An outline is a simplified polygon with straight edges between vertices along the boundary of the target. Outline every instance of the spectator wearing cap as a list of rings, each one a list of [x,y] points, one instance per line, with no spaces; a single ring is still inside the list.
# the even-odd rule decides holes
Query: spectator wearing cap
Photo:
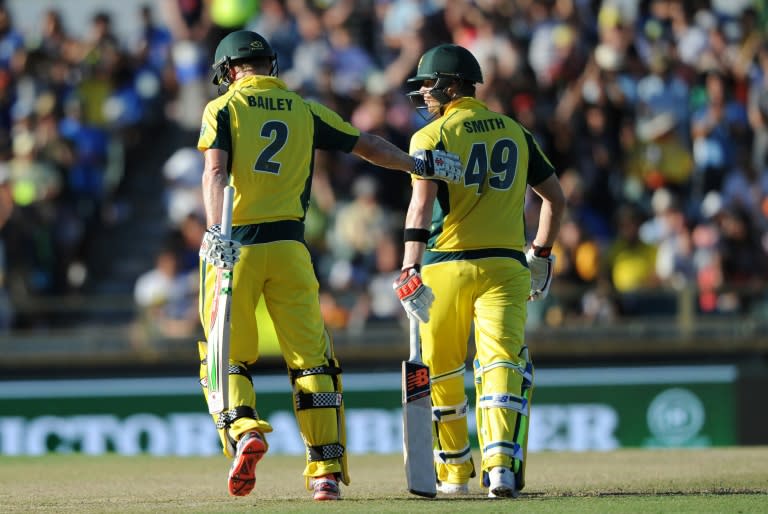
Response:
[[[638,121],[637,130],[638,139],[636,144],[630,151],[625,160],[625,175],[628,186],[642,189],[643,200],[647,200],[653,192],[663,187],[668,189],[686,200],[694,165],[693,157],[689,149],[680,139],[675,129],[678,123],[674,113],[670,111],[661,111]]]

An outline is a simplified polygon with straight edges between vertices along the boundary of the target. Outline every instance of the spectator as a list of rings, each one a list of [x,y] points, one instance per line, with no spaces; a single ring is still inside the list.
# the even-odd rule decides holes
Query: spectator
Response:
[[[723,283],[729,290],[722,292],[718,301],[718,309],[727,312],[749,312],[753,295],[761,290],[768,275],[768,257],[764,251],[759,251],[763,248],[759,234],[750,215],[740,206],[728,206],[720,211],[715,219],[720,235],[718,250]]]
[[[743,230],[730,214],[701,214],[699,206],[716,191],[723,210],[748,212],[756,258],[766,256],[768,139],[763,95],[768,83],[768,55],[763,4],[746,2],[613,1],[433,2],[394,0],[322,2],[263,0],[258,11],[247,13],[238,21],[270,34],[280,55],[281,77],[363,127],[401,145],[424,122],[400,101],[403,84],[425,49],[449,41],[465,44],[482,60],[487,82],[478,89],[478,96],[497,111],[515,115],[538,139],[558,170],[571,168],[560,178],[568,193],[573,232],[564,229],[561,244],[570,248],[579,233],[602,249],[617,241],[613,217],[619,205],[636,202],[650,215],[657,191],[670,190],[682,211],[653,212],[655,222],[643,228],[643,240],[658,245],[658,284],[667,288],[696,272],[702,313],[747,312],[747,300],[728,301],[732,266],[723,264],[723,245],[740,246],[727,240]],[[112,196],[140,188],[122,188],[127,171],[161,177],[164,158],[191,143],[199,127],[199,114],[213,92],[209,64],[213,22],[226,29],[218,7],[207,0],[165,0],[139,6],[131,20],[98,10],[64,25],[60,8],[45,9],[34,32],[23,33],[10,14],[27,4],[0,2],[0,164],[13,170],[6,186],[17,201],[4,229],[7,255],[6,284],[14,302],[25,295],[62,294],[88,287],[93,268],[87,256],[104,241],[104,223],[113,231],[129,210],[112,217]],[[321,283],[347,318],[357,294],[366,294],[367,280],[375,270],[375,250],[333,269],[333,226],[352,197],[355,173],[371,174],[367,164],[339,155],[316,155],[306,234]],[[196,185],[182,186],[176,178],[166,181],[162,197],[171,205],[168,230],[195,240]],[[587,321],[613,320],[611,280],[600,273],[587,287],[581,314]],[[376,203],[390,215],[402,212],[409,181],[392,174],[376,181]],[[18,312],[17,326],[49,326],[52,317]],[[676,235],[660,232],[650,241],[644,231],[674,221]],[[156,161],[132,149],[155,147],[160,132],[164,140]],[[37,200],[37,187],[46,188],[46,175],[55,186],[46,200]],[[331,270],[345,284],[340,291],[328,288]],[[79,266],[86,270],[84,284],[69,280]],[[13,153],[14,141],[18,150],[32,147],[31,161]],[[135,22],[135,38],[122,40],[129,22]],[[41,244],[34,246],[25,234],[35,234]],[[685,251],[686,232],[693,249]],[[573,303],[562,312],[578,312]],[[18,168],[39,170],[19,174]]]
[[[760,172],[768,169],[768,40],[761,45],[757,55],[757,61],[748,90],[748,120],[754,135],[752,146],[751,161],[753,167]]]
[[[196,305],[197,295],[197,273],[181,271],[178,255],[173,248],[162,248],[156,257],[154,268],[140,275],[136,282],[134,293],[134,300],[139,311],[140,329],[136,333],[137,337],[135,343],[145,345],[154,340],[168,338],[187,338],[199,332],[199,319]]]
[[[656,245],[643,242],[640,238],[640,227],[643,220],[641,212],[637,207],[627,204],[620,207],[616,215],[617,237],[608,248],[605,257],[605,261],[602,265],[603,271],[608,274],[613,287],[620,297],[620,314],[625,315],[642,315],[656,309],[643,295],[658,284],[658,278],[656,272],[657,249]]]
[[[659,113],[665,112],[671,114],[677,122],[676,129],[682,141],[688,146],[690,141],[690,131],[687,121],[689,117],[689,101],[690,89],[688,84],[676,71],[675,62],[666,50],[657,49],[651,53],[648,63],[648,73],[639,79],[637,86],[637,100],[636,113],[638,118],[647,119]]]
[[[687,198],[687,193],[690,188],[690,181],[693,170],[693,157],[687,146],[680,140],[675,130],[678,123],[673,112],[660,112],[650,117],[639,121],[637,131],[639,141],[626,157],[626,180],[644,191],[643,200],[648,201],[652,193],[660,188],[665,187],[683,198]]]
[[[387,234],[377,242],[375,253],[375,262],[364,290],[358,297],[350,313],[349,328],[359,334],[372,325],[383,322],[405,322],[403,310],[397,297],[392,294],[392,282],[398,278],[400,271],[400,264],[402,260],[402,248],[391,235]]]
[[[166,195],[165,205],[169,221],[175,227],[179,227],[190,214],[201,211],[203,205],[201,184],[202,180],[203,158],[195,147],[183,147],[176,150],[163,165],[163,174],[165,179]]]
[[[343,290],[351,287],[356,289],[364,287],[375,259],[375,251],[379,241],[394,227],[389,211],[382,207],[377,198],[377,185],[375,179],[369,176],[362,176],[354,181],[352,201],[338,208],[330,237],[334,262],[331,274],[331,285],[337,289]]]
[[[4,237],[0,237],[0,334],[8,334],[13,324],[14,310],[8,290],[8,274],[9,268],[6,256],[6,246]],[[10,182],[10,175],[8,167],[5,163],[0,163],[0,235],[2,235],[2,230],[10,219],[14,206]]]
[[[0,69],[14,71],[14,61],[19,53],[24,51],[24,40],[21,34],[14,29],[10,13],[7,6],[0,4]]]
[[[733,100],[730,94],[727,77],[720,71],[712,70],[705,73],[703,77],[706,102],[693,113],[691,121],[691,135],[693,142],[693,153],[696,170],[693,192],[694,198],[699,198],[710,191],[720,189],[726,174],[734,162],[737,155],[743,151],[742,147],[747,135],[748,125],[745,107]]]
[[[296,64],[291,68],[286,67],[286,71],[282,74],[289,87],[306,92],[308,94],[317,94],[318,90],[317,80],[321,75],[323,66],[330,60],[331,48],[324,31],[320,15],[312,10],[306,9],[299,14],[297,21],[297,26],[300,38],[293,52],[292,61]]]

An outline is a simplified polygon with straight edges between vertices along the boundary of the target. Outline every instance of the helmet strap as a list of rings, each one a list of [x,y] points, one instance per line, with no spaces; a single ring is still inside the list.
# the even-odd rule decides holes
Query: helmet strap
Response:
[[[441,105],[441,109],[453,99],[445,90],[458,79],[451,77],[438,77],[434,86],[430,89],[429,94]]]

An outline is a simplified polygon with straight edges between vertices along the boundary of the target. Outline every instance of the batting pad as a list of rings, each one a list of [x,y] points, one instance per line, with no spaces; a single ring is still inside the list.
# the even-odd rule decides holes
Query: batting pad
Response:
[[[311,489],[311,478],[331,473],[337,474],[345,485],[349,485],[349,479],[345,447],[346,443],[346,435],[341,378],[337,363],[333,359],[331,367],[321,367],[310,370],[293,370],[293,380],[294,410],[300,432],[307,448],[307,460],[304,474],[307,478],[306,487]]]
[[[476,474],[471,456],[469,436],[466,416],[467,408],[467,400],[465,392],[463,373],[453,373],[433,383],[432,390],[433,414],[433,436],[436,474],[439,481],[454,483],[465,483]]]
[[[533,383],[533,368],[527,357],[527,351],[524,347],[520,357],[514,360],[493,362],[484,365],[475,359],[476,411],[478,434],[482,459],[481,466],[484,472],[496,466],[500,466],[511,469],[522,478],[527,450],[527,441],[530,395]]]
[[[267,421],[259,419],[256,410],[256,398],[251,378],[244,364],[230,361],[229,372],[229,405],[227,410],[220,414],[211,415],[216,426],[222,445],[223,452],[227,457],[234,458],[236,442],[243,433],[255,430],[264,433],[272,432],[273,428]],[[206,401],[208,396],[207,382],[207,343],[199,340],[198,345],[200,360],[200,381]]]

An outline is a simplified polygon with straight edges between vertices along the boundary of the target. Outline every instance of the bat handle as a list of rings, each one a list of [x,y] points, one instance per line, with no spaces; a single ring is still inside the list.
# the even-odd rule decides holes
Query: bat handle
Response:
[[[414,316],[409,316],[410,323],[409,328],[410,337],[409,338],[409,361],[417,362],[421,362],[420,340],[419,325],[419,320]]]
[[[231,239],[232,223],[233,202],[234,196],[234,187],[228,184],[224,189],[223,203],[221,225],[221,234],[224,239]]]

